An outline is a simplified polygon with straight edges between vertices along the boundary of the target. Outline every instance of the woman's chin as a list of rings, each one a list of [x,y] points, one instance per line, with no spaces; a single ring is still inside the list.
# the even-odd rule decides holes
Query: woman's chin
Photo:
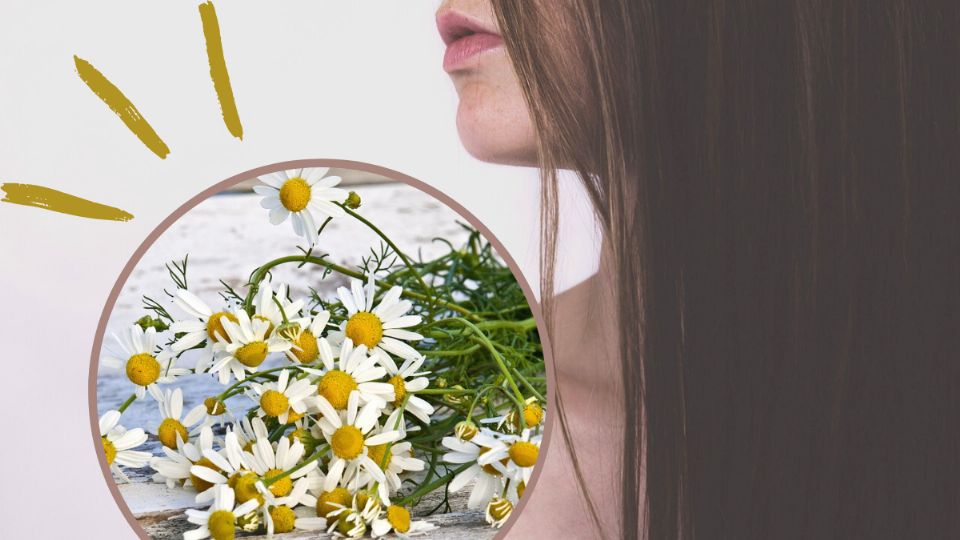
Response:
[[[481,99],[465,97],[470,95],[462,92],[457,117],[457,126],[460,138],[466,150],[474,157],[482,161],[499,164],[523,166],[537,166],[537,150],[535,134],[525,106],[521,103],[518,108],[515,104],[497,105]]]

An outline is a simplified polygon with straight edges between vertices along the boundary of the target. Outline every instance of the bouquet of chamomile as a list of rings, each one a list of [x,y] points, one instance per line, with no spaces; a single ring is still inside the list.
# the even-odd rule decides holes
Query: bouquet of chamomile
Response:
[[[471,228],[464,246],[441,239],[450,249],[435,259],[410,258],[362,210],[360,196],[337,187],[341,179],[317,168],[291,170],[264,175],[255,189],[272,225],[290,220],[295,233],[305,241],[292,255],[268,261],[253,270],[244,286],[224,286],[219,305],[210,305],[189,290],[186,258],[167,265],[175,287],[143,300],[147,314],[113,337],[100,363],[125,372],[133,392],[121,406],[102,415],[99,424],[105,458],[119,482],[127,481],[122,467],[152,467],[155,481],[195,493],[198,508],[186,510],[187,521],[196,526],[183,534],[186,540],[233,538],[240,531],[261,531],[269,535],[297,530],[324,531],[349,538],[416,535],[434,529],[428,514],[450,508],[449,494],[469,489],[468,508],[483,511],[490,525],[501,526],[522,496],[538,458],[545,412],[545,383],[542,347],[530,307],[514,276],[479,233]],[[314,251],[329,222],[353,218],[372,230],[380,241],[356,267],[345,267]],[[339,280],[335,295],[321,296],[314,283],[295,284],[311,293],[295,299],[292,286],[274,282],[271,270],[281,265],[322,267],[322,280]],[[157,426],[122,427],[123,414],[130,406],[158,406],[163,420]],[[178,382],[189,377],[212,377],[219,392],[214,395],[185,395]],[[162,455],[136,450],[148,440],[147,431],[157,436]],[[439,504],[419,504],[434,491],[442,494]],[[184,416],[184,402],[197,403]]]

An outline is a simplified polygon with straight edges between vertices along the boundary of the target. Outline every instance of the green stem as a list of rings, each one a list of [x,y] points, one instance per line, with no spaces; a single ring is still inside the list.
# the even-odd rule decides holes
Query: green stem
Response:
[[[117,410],[122,414],[136,399],[136,393],[134,393],[125,400],[120,406]]]
[[[423,351],[426,356],[441,357],[450,357],[465,356],[474,352],[480,349],[480,345],[473,345],[465,349],[459,350],[429,350]]]
[[[485,330],[502,329],[509,329],[521,331],[529,331],[537,328],[535,319],[531,318],[519,321],[511,321],[497,320],[480,322],[476,324],[477,327]]]
[[[445,319],[439,322],[448,321],[457,322],[472,330],[476,336],[492,355],[497,363],[501,371],[507,379],[519,402],[523,402],[524,398],[512,376],[502,356],[487,336],[473,323],[463,318],[455,317],[453,318]]]
[[[249,314],[253,315],[253,299],[257,292],[261,281],[269,270],[279,265],[294,262],[309,263],[326,267],[343,275],[357,279],[363,280],[365,276],[361,273],[330,262],[318,257],[297,255],[283,257],[270,261],[256,270],[251,277],[249,290],[243,304],[244,308]],[[478,319],[471,311],[458,305],[442,301],[405,289],[400,296],[423,302],[431,302],[467,317]]]
[[[542,403],[546,403],[546,400],[542,394],[524,377],[518,369],[514,368],[512,369],[517,377],[538,400]]]
[[[477,391],[469,389],[456,389],[450,388],[446,389],[434,388],[430,388],[422,390],[416,392],[417,395],[436,395],[459,394],[473,394]]]
[[[240,386],[249,382],[252,382],[252,379],[263,376],[267,374],[292,368],[290,366],[282,366],[273,368],[250,374],[245,377],[245,379],[237,381],[225,390],[217,397],[218,401],[222,401],[227,398],[229,393]]]
[[[413,264],[402,251],[398,248],[394,242],[377,227],[367,219],[352,210],[343,204],[337,204],[347,213],[365,225],[377,234],[380,238],[384,240],[393,251],[397,254],[418,280],[424,292],[431,290],[425,282],[419,272],[417,272]]]
[[[417,490],[395,503],[400,506],[405,506],[420,498],[424,495],[451,481],[456,475],[475,464],[472,462],[468,462],[455,469],[447,474],[428,484],[420,486]]]
[[[281,313],[282,319],[284,325],[289,324],[288,318],[282,305],[278,298],[274,295],[272,299],[279,309]]]

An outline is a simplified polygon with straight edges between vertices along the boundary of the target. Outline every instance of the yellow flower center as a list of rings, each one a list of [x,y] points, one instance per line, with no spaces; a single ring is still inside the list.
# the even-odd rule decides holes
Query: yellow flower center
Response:
[[[188,432],[185,426],[177,420],[172,418],[167,418],[163,420],[158,429],[158,437],[162,444],[167,447],[173,449],[177,449],[177,435],[184,442],[188,442]]]
[[[216,398],[211,396],[205,399],[204,402],[207,414],[213,416],[217,416],[221,415],[226,411],[224,403]]]
[[[523,419],[527,428],[535,427],[541,424],[543,420],[544,414],[542,407],[536,402],[528,402],[523,409]],[[517,412],[514,408],[508,415],[508,421],[510,426],[515,430],[520,430],[521,426]]]
[[[296,516],[292,509],[287,506],[276,506],[270,508],[269,512],[274,524],[274,533],[282,533],[291,532],[293,529]]]
[[[331,439],[331,446],[334,454],[343,459],[349,460],[359,456],[362,450],[364,439],[362,434],[359,429],[351,425],[344,425],[335,431]]]
[[[275,390],[267,390],[261,397],[260,403],[261,407],[266,414],[271,417],[278,417],[289,410],[289,399],[282,393]]]
[[[299,177],[295,177],[286,181],[280,189],[279,197],[282,204],[286,209],[292,212],[298,212],[304,210],[310,201],[311,195],[311,188],[305,180]]]
[[[242,474],[236,472],[228,481],[228,486],[232,487],[235,493],[237,502],[241,504],[253,499],[257,499],[262,504],[263,500],[262,496],[256,488],[256,484],[259,479],[256,474],[250,472]]]
[[[257,314],[252,317],[252,320],[258,320],[267,322],[268,324],[267,330],[264,335],[266,336],[270,336],[274,330],[274,326],[272,322],[266,317],[262,315]]]
[[[190,478],[193,485],[198,492],[202,492],[212,487],[213,483],[205,480],[191,473]],[[203,457],[193,464],[197,466],[202,466],[215,471],[219,472],[220,470],[214,463],[205,457]]]
[[[283,478],[272,483],[268,488],[271,493],[276,497],[285,497],[291,493],[293,485],[292,479],[288,476]],[[284,471],[277,469],[270,469],[265,473],[264,478],[270,478],[281,475]]]
[[[357,509],[361,510],[361,511],[365,509],[367,504],[369,500],[369,496],[366,491],[362,491],[357,493],[355,497],[355,505]]]
[[[491,464],[487,464],[482,467],[485,472],[490,475],[498,477],[503,474],[498,470]],[[479,455],[481,456],[491,450],[489,447],[480,447]],[[505,458],[501,460],[501,464],[505,466],[508,464],[509,458]]]
[[[126,364],[126,373],[130,381],[139,386],[147,386],[156,382],[160,375],[161,370],[161,366],[154,356],[146,353],[141,353],[130,357]]]
[[[318,389],[318,393],[327,399],[334,408],[341,410],[346,409],[350,393],[358,388],[358,385],[352,376],[340,370],[331,370],[321,378]]]
[[[529,403],[524,409],[524,419],[528,428],[537,426],[543,421],[543,408],[537,403]]]
[[[508,518],[513,509],[513,506],[511,502],[504,498],[495,497],[489,503],[487,511],[494,521],[498,522]]]
[[[245,345],[238,349],[234,355],[237,360],[247,367],[257,367],[266,359],[268,352],[268,345],[263,341],[255,341]]]
[[[369,348],[375,347],[381,340],[383,336],[383,326],[381,320],[375,315],[369,312],[360,311],[356,313],[348,320],[345,330],[345,334],[357,345],[362,344]]]
[[[297,413],[293,410],[291,408],[288,412],[287,424],[292,424],[301,419],[305,416],[306,412],[302,413]]]
[[[302,363],[311,363],[317,359],[319,355],[316,337],[308,330],[303,330],[296,339],[293,347],[290,352]]]
[[[108,465],[112,465],[116,457],[117,452],[116,448],[113,443],[104,436],[102,438],[101,436],[103,448],[107,459]]]
[[[227,510],[218,510],[209,515],[207,526],[210,531],[211,535],[214,540],[233,540],[235,537],[236,519],[233,513]]]
[[[393,403],[397,406],[401,405],[406,395],[405,381],[404,381],[403,377],[398,374],[389,379],[389,383],[394,387],[395,398]]]
[[[221,311],[213,314],[208,318],[207,325],[207,333],[209,338],[214,341],[220,341],[219,335],[222,339],[223,342],[230,343],[231,341],[222,323],[222,319],[225,318],[234,323],[238,323],[238,320],[236,316],[230,313]]]
[[[524,441],[519,441],[512,444],[508,452],[511,459],[520,467],[532,467],[536,462],[538,457],[539,449],[535,444]]]
[[[349,506],[351,502],[351,496],[348,490],[342,487],[338,487],[332,490],[322,493],[317,500],[316,512],[319,517],[325,517],[331,512],[340,508],[334,504],[345,507]]]
[[[375,463],[383,469],[389,467],[392,457],[392,453],[387,453],[387,444],[381,444],[383,445],[369,446],[368,449],[368,457]],[[384,456],[386,460],[384,463]]]
[[[401,533],[406,533],[410,528],[411,521],[409,511],[403,507],[394,505],[390,505],[387,510],[387,520],[396,532]]]

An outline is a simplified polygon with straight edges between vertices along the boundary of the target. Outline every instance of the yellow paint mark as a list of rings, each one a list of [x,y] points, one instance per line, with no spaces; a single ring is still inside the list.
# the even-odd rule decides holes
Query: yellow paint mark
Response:
[[[224,56],[220,31],[218,20],[213,3],[209,1],[199,5],[199,9],[206,43],[206,47],[210,68],[210,73],[220,104],[224,122],[230,133],[237,138],[242,139],[243,131],[229,77]]]
[[[163,160],[169,153],[169,149],[152,127],[143,117],[134,105],[120,90],[89,62],[74,55],[76,68],[80,77],[95,94],[103,101],[146,146]]]
[[[135,217],[123,210],[91,201],[46,187],[28,184],[10,183],[0,185],[6,196],[0,202],[30,206],[57,212],[93,219],[120,221],[130,221]]]

